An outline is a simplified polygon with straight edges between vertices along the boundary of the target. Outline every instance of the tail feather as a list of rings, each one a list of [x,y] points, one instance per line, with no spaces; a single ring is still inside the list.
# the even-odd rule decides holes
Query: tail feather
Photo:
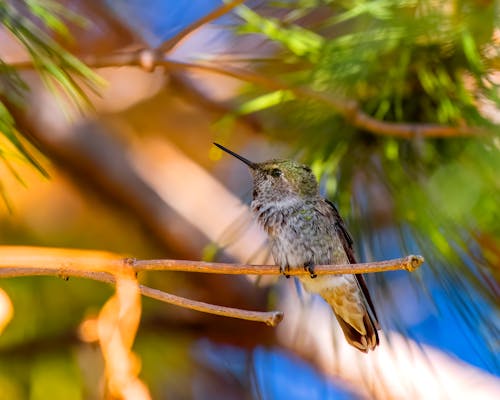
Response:
[[[374,350],[379,343],[379,338],[377,330],[377,326],[367,311],[363,317],[363,322],[366,334],[361,333],[347,322],[333,310],[348,343],[355,347],[366,354],[369,350]]]
[[[378,331],[379,327],[375,311],[369,296],[366,286],[361,285],[358,278],[353,275],[342,275],[330,278],[323,283],[325,287],[320,293],[323,298],[331,307],[349,344],[364,352],[375,349],[379,342]]]

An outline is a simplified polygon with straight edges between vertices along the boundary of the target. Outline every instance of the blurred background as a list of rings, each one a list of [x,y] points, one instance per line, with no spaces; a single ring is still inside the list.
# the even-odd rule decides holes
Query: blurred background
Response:
[[[194,312],[144,298],[141,321],[134,347],[141,364],[140,376],[154,399],[396,399],[497,398],[500,394],[500,322],[499,311],[500,223],[499,90],[500,42],[499,1],[232,1],[201,0],[155,1],[43,1],[0,2],[0,137],[1,244],[108,250],[136,258],[161,258],[271,264],[265,238],[250,216],[251,180],[245,166],[213,147],[214,140],[255,161],[292,157],[309,164],[321,182],[321,191],[338,205],[353,237],[359,261],[374,261],[421,253],[427,261],[418,271],[370,274],[367,279],[382,325],[381,346],[366,356],[348,346],[323,301],[305,294],[293,279],[274,281],[235,276],[156,272],[139,275],[140,282],[174,294],[211,303],[253,310],[280,309],[286,316],[278,328]],[[98,345],[82,340],[81,324],[95,317],[114,290],[101,283],[71,278],[27,277],[0,280],[0,286],[12,300],[15,316],[0,337],[0,399],[101,399],[103,362]],[[143,49],[153,50],[154,68],[141,55]]]

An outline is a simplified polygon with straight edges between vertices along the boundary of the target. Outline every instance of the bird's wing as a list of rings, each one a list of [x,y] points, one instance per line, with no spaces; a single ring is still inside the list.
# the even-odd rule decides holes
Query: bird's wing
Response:
[[[327,199],[324,200],[330,205],[333,210],[334,217],[335,223],[335,229],[339,238],[340,238],[342,245],[350,263],[357,263],[354,253],[353,244],[353,240],[346,227],[344,222],[339,213],[336,207],[332,202]],[[362,274],[355,274],[356,278],[370,309],[370,313],[373,317],[373,321],[377,329],[381,329],[379,327],[378,318],[370,295],[364,278]]]

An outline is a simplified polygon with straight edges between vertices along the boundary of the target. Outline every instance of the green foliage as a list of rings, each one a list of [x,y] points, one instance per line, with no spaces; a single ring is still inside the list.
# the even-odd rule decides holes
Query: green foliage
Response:
[[[295,96],[290,91],[278,90],[277,91],[261,95],[250,100],[241,105],[236,111],[236,114],[243,115],[252,113],[269,108],[295,98]]]
[[[489,124],[487,119],[481,116],[477,109],[477,99],[486,98],[498,102],[498,88],[487,74],[486,49],[492,38],[496,3],[460,2],[456,4],[450,2],[404,1],[349,1],[331,4],[325,8],[326,17],[315,26],[315,30],[329,33],[322,38],[314,30],[269,18],[257,17],[255,12],[244,9],[239,14],[244,20],[243,26],[237,30],[242,33],[257,32],[280,44],[284,53],[283,57],[290,63],[290,53],[301,58],[296,58],[296,68],[307,73],[307,84],[316,90],[334,92],[337,96],[356,100],[363,110],[381,120],[396,121],[413,121],[448,124]]]
[[[318,60],[319,52],[323,44],[323,38],[317,34],[309,30],[303,28],[297,25],[293,25],[288,27],[283,26],[278,19],[261,17],[261,16],[246,6],[241,6],[236,11],[237,15],[241,17],[246,23],[240,26],[236,31],[242,34],[260,33],[266,36],[270,39],[282,44],[295,55],[301,57],[305,57],[313,61]]]
[[[73,279],[66,281],[58,278],[36,277],[30,277],[21,279],[2,279],[2,287],[8,294],[15,305],[14,317],[8,328],[0,337],[0,399],[71,399],[85,398],[82,380],[83,376],[79,362],[78,348],[74,345],[78,326],[86,314],[96,313],[111,293],[112,289],[92,281]]]
[[[0,24],[12,34],[28,52],[34,67],[39,73],[44,82],[51,91],[58,94],[64,94],[66,99],[73,105],[80,108],[88,104],[88,100],[80,85],[84,85],[95,92],[102,83],[101,79],[80,61],[69,53],[62,47],[49,35],[50,31],[69,38],[69,32],[61,18],[71,18],[72,22],[83,23],[80,18],[70,13],[61,5],[55,1],[39,0],[28,0],[21,2],[10,2],[0,1]],[[20,140],[15,121],[8,109],[7,104],[12,104],[18,107],[22,107],[24,95],[28,88],[15,69],[11,67],[0,59],[0,131],[25,159],[46,176],[44,169],[30,154]],[[0,149],[0,156],[4,162],[8,163],[7,151],[3,145]],[[47,29],[39,28],[40,23]]]

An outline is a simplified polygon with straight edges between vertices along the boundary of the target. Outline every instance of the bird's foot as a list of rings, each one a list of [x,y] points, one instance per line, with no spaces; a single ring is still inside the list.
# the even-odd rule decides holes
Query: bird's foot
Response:
[[[280,265],[280,273],[284,275],[288,280],[290,277],[289,270],[290,272],[290,266],[288,265],[284,266],[286,267],[281,267]]]
[[[317,277],[317,275],[314,271],[314,263],[310,262],[304,264],[304,270],[309,272],[311,280]]]

